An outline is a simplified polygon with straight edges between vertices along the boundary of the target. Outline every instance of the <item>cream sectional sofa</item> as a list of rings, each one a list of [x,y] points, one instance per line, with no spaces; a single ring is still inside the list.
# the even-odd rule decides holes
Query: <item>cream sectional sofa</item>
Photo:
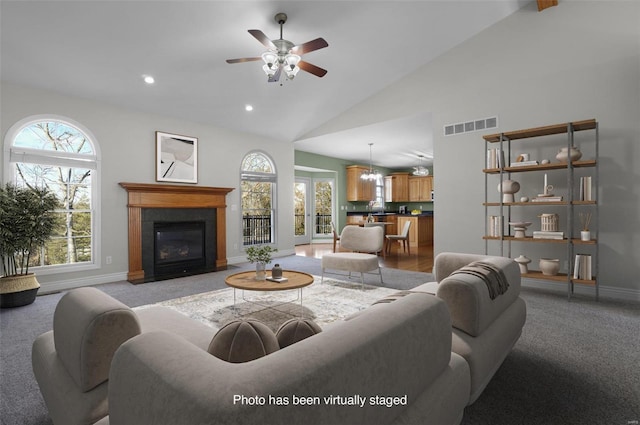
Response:
[[[127,424],[145,425],[248,424],[367,424],[458,424],[468,401],[470,381],[468,365],[459,355],[451,352],[451,324],[449,312],[443,301],[428,294],[415,293],[389,304],[369,308],[356,317],[259,359],[244,363],[226,363],[178,336],[163,332],[144,333],[122,344],[113,359],[109,381],[109,417],[100,424],[120,425]],[[364,397],[364,407],[339,404],[335,397]],[[302,397],[309,404],[299,404]]]
[[[247,363],[228,363],[206,352],[215,330],[166,308],[158,307],[135,312],[95,288],[82,288],[67,293],[58,305],[54,318],[54,330],[39,337],[33,346],[33,368],[54,424],[144,425],[259,424],[303,423],[308,424],[456,424],[461,421],[464,408],[478,398],[519,337],[526,318],[526,307],[520,296],[520,274],[516,263],[507,258],[445,253],[436,258],[435,268],[436,280],[374,305],[318,334]],[[507,291],[491,301],[485,282],[471,275],[451,273],[475,261],[489,262],[502,271],[509,283]],[[339,404],[349,398],[365,401],[363,407]]]

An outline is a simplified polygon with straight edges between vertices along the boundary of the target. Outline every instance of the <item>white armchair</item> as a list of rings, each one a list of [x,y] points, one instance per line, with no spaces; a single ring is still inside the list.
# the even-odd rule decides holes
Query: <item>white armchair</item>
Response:
[[[324,254],[322,258],[322,273],[321,284],[327,269],[332,270],[348,271],[350,277],[352,272],[359,272],[361,276],[361,281],[364,288],[364,273],[376,272],[380,277],[380,283],[383,283],[381,271],[378,260],[377,253],[383,250],[384,244],[384,229],[378,226],[372,227],[362,227],[351,225],[345,227],[340,236],[341,249],[349,250],[352,252],[340,252]]]

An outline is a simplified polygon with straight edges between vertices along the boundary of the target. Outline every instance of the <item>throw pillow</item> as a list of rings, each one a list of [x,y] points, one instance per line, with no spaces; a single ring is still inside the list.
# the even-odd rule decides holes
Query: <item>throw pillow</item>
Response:
[[[250,319],[238,319],[227,324],[220,329],[213,338],[208,348],[209,353],[223,360],[233,363],[238,363],[247,362],[267,355],[279,349],[278,341],[272,330],[266,325],[258,320]]]
[[[297,318],[293,318],[283,323],[277,331],[276,335],[280,348],[284,348],[290,345],[321,332],[322,330],[319,325],[309,319]]]

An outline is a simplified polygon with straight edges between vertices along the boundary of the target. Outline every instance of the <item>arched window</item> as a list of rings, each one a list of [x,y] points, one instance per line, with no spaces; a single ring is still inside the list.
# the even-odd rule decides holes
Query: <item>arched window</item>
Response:
[[[55,213],[57,217],[56,227],[54,235],[39,252],[32,256],[31,267],[43,267],[38,273],[52,269],[63,271],[65,265],[74,269],[86,266],[94,267],[98,257],[96,251],[99,223],[97,218],[98,158],[97,146],[87,130],[68,119],[48,116],[39,116],[20,121],[8,131],[5,141],[5,179],[19,186],[47,188],[57,197],[58,203]]]
[[[276,212],[275,207],[277,174],[272,161],[265,153],[254,151],[244,157],[241,167],[241,195],[243,234],[243,246],[275,243],[275,224]]]

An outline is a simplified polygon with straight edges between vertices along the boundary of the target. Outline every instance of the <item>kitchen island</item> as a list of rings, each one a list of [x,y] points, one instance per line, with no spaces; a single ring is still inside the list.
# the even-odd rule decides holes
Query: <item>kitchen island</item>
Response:
[[[372,216],[376,222],[384,222],[389,223],[386,227],[386,234],[399,234],[403,229],[405,222],[410,221],[411,225],[409,233],[409,240],[410,246],[416,246],[433,245],[433,211],[426,211],[419,214],[380,213],[372,213]],[[351,211],[347,213],[347,225],[363,225],[367,220],[368,212]]]

